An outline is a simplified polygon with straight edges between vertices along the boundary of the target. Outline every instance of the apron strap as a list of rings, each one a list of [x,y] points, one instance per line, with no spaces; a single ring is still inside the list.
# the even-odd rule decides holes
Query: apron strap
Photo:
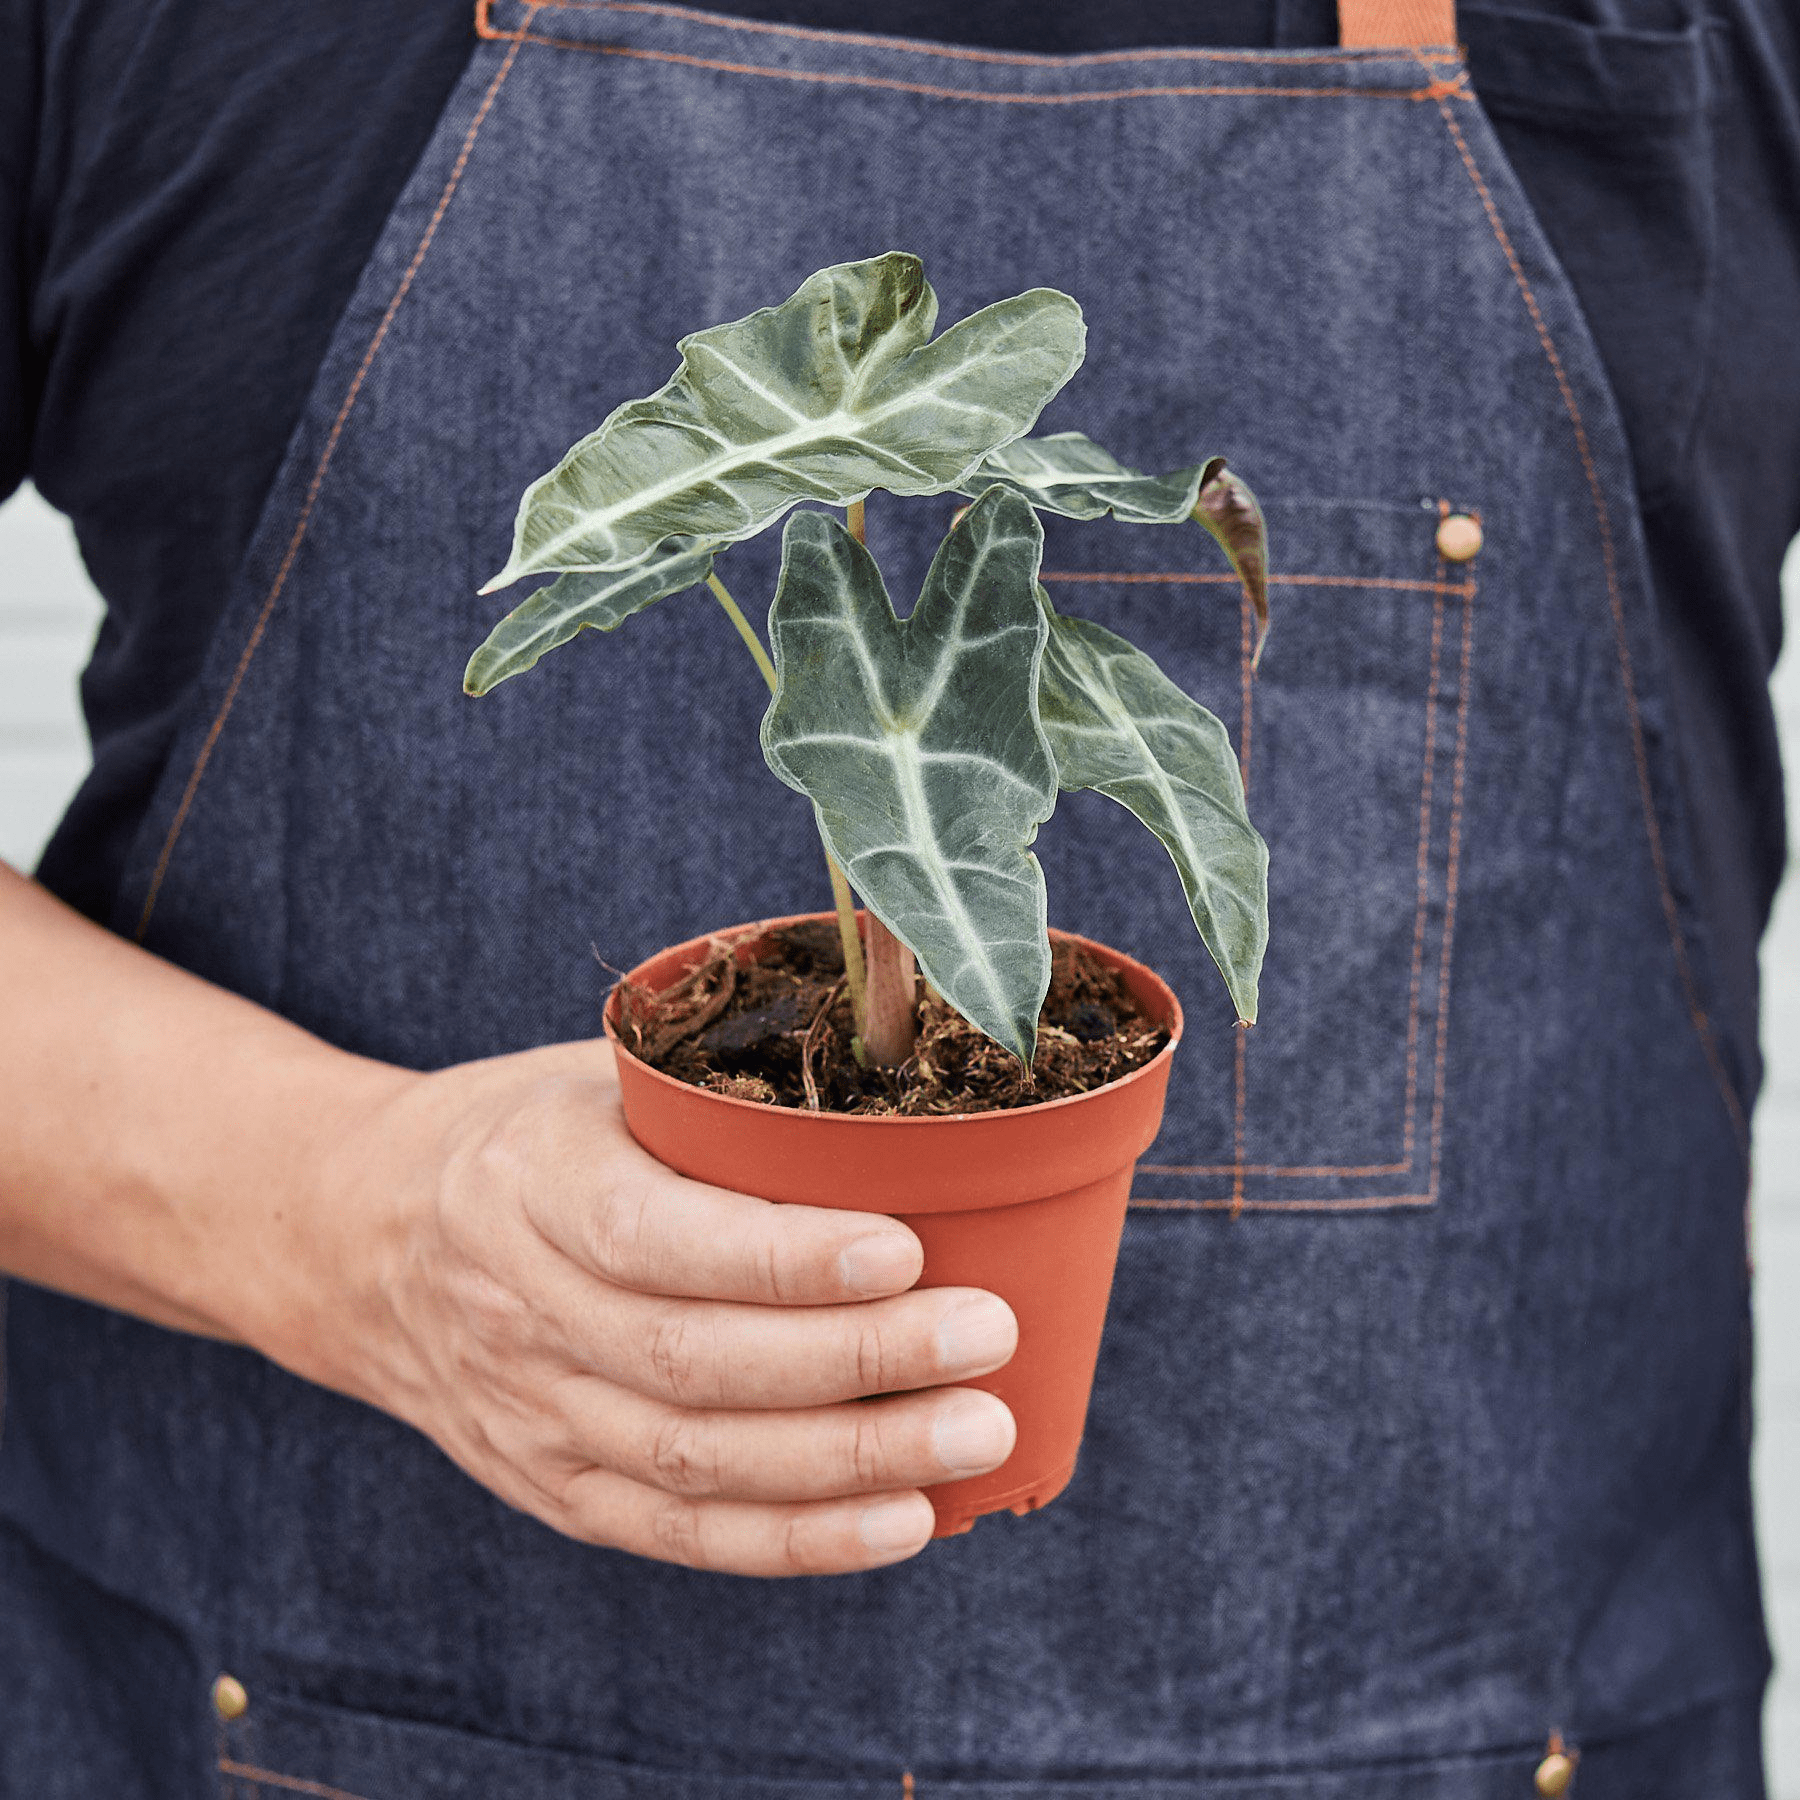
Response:
[[[1411,49],[1456,45],[1455,0],[1339,0],[1340,40],[1343,47]]]

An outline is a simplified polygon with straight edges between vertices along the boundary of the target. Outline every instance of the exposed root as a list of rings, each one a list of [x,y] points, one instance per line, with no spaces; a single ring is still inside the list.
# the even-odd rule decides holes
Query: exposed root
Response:
[[[622,982],[620,1013],[623,1041],[642,1059],[655,1065],[677,1044],[704,1029],[725,1012],[738,988],[738,966],[730,942],[716,937],[709,940],[707,959],[670,987],[657,991]]]
[[[847,985],[847,977],[841,977],[818,1007],[802,1041],[800,1069],[808,1110],[821,1110],[820,1090],[811,1065],[824,1038],[823,1028],[833,1006],[844,992]]]

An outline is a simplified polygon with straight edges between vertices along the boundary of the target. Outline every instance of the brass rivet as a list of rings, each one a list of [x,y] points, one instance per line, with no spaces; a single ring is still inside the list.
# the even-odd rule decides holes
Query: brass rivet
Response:
[[[1547,1800],[1557,1800],[1568,1792],[1575,1772],[1575,1760],[1563,1751],[1554,1751],[1545,1757],[1535,1772],[1534,1783],[1537,1793]]]
[[[1439,554],[1446,562],[1461,563],[1469,561],[1479,553],[1483,544],[1483,533],[1480,523],[1474,518],[1465,514],[1452,514],[1442,518],[1436,534],[1436,546]]]
[[[229,1674],[219,1674],[212,1687],[212,1703],[215,1711],[222,1720],[231,1721],[239,1718],[248,1710],[249,1698],[246,1690],[241,1682]]]

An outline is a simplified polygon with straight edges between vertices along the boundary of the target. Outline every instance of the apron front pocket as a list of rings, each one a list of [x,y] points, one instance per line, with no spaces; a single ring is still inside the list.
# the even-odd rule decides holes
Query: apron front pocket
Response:
[[[1073,1800],[1359,1800],[1376,1791],[1403,1791],[1416,1800],[1513,1800],[1533,1792],[1533,1775],[1545,1753],[1541,1744],[1327,1765],[1210,1770],[1166,1777],[1145,1772],[964,1776],[920,1772],[790,1775],[702,1772],[541,1748],[475,1732],[252,1692],[247,1713],[220,1729],[217,1756],[217,1800],[281,1800],[300,1794],[319,1800],[911,1800],[1043,1800],[1052,1793]],[[1702,1708],[1614,1742],[1596,1742],[1581,1753],[1582,1792],[1596,1800],[1634,1800],[1647,1793],[1746,1792],[1755,1755],[1756,1701],[1748,1696]]]
[[[1045,579],[1060,611],[1093,617],[1138,643],[1229,726],[1246,774],[1251,816],[1270,844],[1271,934],[1257,1025],[1237,1030],[1221,983],[1185,912],[1179,887],[1153,839],[1121,831],[1115,809],[1091,795],[1066,796],[1041,842],[1055,921],[1116,943],[1159,969],[1179,990],[1189,1016],[1162,1135],[1140,1166],[1138,1205],[1215,1210],[1379,1208],[1428,1205],[1436,1198],[1461,815],[1477,561],[1446,563],[1436,541],[1450,503],[1431,498],[1402,502],[1311,499],[1268,502],[1273,627],[1258,671],[1251,672],[1249,610],[1200,535],[1103,526],[1050,533]]]
[[[244,1716],[219,1730],[217,1800],[276,1800],[297,1793],[322,1800],[889,1800],[900,1791],[900,1778],[755,1777],[701,1772],[540,1746],[477,1731],[302,1700],[252,1687]],[[609,1697],[595,1694],[595,1713],[610,1710]]]

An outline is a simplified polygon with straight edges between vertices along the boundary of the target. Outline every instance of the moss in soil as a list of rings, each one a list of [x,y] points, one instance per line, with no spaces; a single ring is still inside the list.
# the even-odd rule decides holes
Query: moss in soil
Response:
[[[741,968],[726,940],[684,979],[659,993],[627,982],[621,992],[620,1031],[626,1047],[667,1075],[710,1091],[771,1105],[855,1114],[917,1116],[1012,1109],[1091,1091],[1151,1061],[1168,1041],[1168,1031],[1143,1013],[1118,975],[1077,945],[1054,943],[1051,985],[1040,1018],[1037,1052],[1029,1078],[1019,1062],[922,986],[916,1054],[896,1071],[858,1065],[852,1049],[853,1023],[835,922],[809,921],[777,930],[763,959]]]

